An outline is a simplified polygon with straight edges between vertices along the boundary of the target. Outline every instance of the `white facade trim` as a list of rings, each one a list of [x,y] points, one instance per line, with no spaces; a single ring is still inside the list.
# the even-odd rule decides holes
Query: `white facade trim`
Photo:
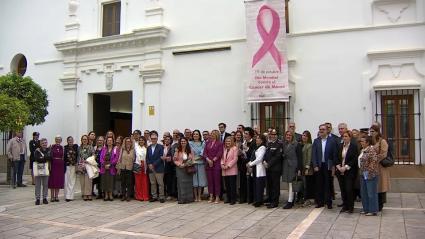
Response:
[[[41,65],[50,64],[54,63],[63,62],[63,59],[52,59],[50,60],[42,60],[34,62],[34,65]]]

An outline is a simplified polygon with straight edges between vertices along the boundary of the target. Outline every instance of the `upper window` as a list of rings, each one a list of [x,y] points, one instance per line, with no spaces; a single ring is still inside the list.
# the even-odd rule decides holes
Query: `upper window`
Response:
[[[117,2],[107,3],[103,4],[103,16],[102,33],[102,37],[104,37],[114,35],[119,35],[120,33],[120,24],[121,6],[121,2],[119,1]]]

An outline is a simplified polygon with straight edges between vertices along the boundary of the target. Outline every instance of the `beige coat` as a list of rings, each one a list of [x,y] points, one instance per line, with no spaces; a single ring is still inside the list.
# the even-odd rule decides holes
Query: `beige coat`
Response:
[[[20,159],[20,155],[22,152],[25,156],[25,159],[27,153],[25,140],[23,139],[19,140],[17,139],[19,138],[15,137],[8,142],[7,147],[7,155],[9,159],[15,161],[19,161]]]
[[[378,193],[387,192],[390,190],[390,173],[389,168],[386,168],[379,164],[379,172],[378,189]],[[388,144],[385,139],[381,139],[374,145],[376,152],[378,152],[377,156],[379,162],[384,159],[387,155],[388,149]]]

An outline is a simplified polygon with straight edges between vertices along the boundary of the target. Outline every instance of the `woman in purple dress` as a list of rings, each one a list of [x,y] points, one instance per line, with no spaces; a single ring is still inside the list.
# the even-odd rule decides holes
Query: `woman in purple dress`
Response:
[[[212,203],[215,198],[215,203],[220,203],[221,179],[221,159],[223,152],[223,144],[219,141],[220,134],[218,130],[213,130],[211,134],[211,138],[207,143],[204,149],[203,156],[206,160],[207,163],[206,168],[207,177],[208,185],[208,191],[210,195],[209,203]]]
[[[64,156],[64,149],[62,145],[61,146],[62,139],[59,135],[55,137],[55,144],[51,146],[51,161],[50,174],[48,182],[48,187],[51,191],[51,202],[59,202],[58,196],[59,190],[64,188],[65,171]]]

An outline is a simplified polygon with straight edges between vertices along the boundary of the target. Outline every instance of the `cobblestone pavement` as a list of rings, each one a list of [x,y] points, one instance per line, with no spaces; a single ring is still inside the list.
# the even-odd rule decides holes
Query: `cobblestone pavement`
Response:
[[[175,202],[155,203],[133,201],[129,202],[122,202],[118,200],[111,202],[104,202],[103,200],[83,201],[78,193],[75,202],[65,202],[61,196],[61,201],[38,206],[34,206],[34,185],[23,188],[12,189],[3,185],[0,189],[0,238],[12,239],[19,238],[174,238],[330,238],[425,238],[425,194],[388,194],[386,207],[378,217],[367,217],[359,214],[360,203],[356,203],[356,210],[354,214],[339,213],[339,208],[335,205],[341,202],[338,198],[334,203],[334,209],[330,210],[321,208],[308,207],[304,208],[300,207],[291,210],[258,208],[245,204],[231,206],[227,204],[210,204],[206,202],[179,205]],[[283,198],[287,198],[286,191],[283,191]]]

